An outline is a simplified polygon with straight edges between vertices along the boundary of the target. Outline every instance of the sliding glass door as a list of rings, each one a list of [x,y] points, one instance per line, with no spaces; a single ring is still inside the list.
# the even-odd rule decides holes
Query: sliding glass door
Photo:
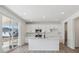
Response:
[[[3,37],[2,41],[3,43],[2,47],[4,52],[6,52],[17,47],[18,45],[18,23],[14,21],[16,20],[5,16],[2,16],[2,39]]]

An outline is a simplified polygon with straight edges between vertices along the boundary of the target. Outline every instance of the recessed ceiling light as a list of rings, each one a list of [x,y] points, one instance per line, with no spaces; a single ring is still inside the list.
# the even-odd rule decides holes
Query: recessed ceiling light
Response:
[[[65,12],[61,12],[61,14],[65,14]]]
[[[47,16],[43,16],[43,19],[47,18],[45,17]]]
[[[27,15],[25,12],[24,15]]]
[[[60,19],[55,19],[57,21]]]

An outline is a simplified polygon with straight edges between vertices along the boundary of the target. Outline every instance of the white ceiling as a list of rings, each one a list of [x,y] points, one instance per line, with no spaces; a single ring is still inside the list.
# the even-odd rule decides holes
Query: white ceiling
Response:
[[[79,6],[75,5],[9,5],[5,6],[7,7],[15,13],[27,21],[60,21],[64,20],[73,14],[79,11]]]

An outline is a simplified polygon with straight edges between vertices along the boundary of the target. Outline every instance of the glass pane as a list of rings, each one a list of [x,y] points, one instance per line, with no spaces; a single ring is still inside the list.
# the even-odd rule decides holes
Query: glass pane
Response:
[[[2,47],[4,51],[8,51],[9,50],[9,46],[11,38],[11,34],[10,34],[12,29],[11,28],[10,23],[11,25],[11,21],[10,18],[6,17],[7,16],[2,16],[2,36],[3,40],[2,38],[3,46]]]
[[[15,22],[15,20],[12,20],[12,47],[15,48],[17,47],[18,43],[18,23]]]

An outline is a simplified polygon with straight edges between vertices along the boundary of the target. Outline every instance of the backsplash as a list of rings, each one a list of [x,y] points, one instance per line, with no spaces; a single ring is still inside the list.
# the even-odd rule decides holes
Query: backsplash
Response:
[[[57,32],[55,31],[60,32],[61,32],[61,24],[57,23],[59,24],[27,24],[27,32],[35,32],[36,29],[41,29],[43,33],[44,32]]]

